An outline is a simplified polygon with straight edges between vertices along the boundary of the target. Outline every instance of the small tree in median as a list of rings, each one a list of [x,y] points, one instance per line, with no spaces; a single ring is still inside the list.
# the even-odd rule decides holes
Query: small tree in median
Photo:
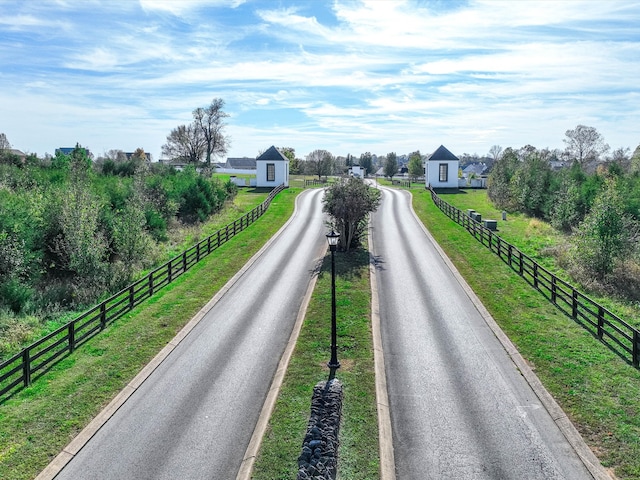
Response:
[[[366,230],[368,215],[377,209],[380,202],[380,191],[370,187],[360,178],[351,177],[346,179],[342,179],[327,189],[323,202],[323,211],[331,215],[331,227],[340,234],[340,248],[347,252],[351,246],[356,246]]]

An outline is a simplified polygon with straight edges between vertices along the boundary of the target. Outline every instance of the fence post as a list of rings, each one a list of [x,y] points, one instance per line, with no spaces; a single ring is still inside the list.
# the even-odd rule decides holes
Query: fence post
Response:
[[[75,348],[75,321],[71,321],[68,325],[68,338],[69,352],[72,354]]]
[[[578,293],[574,288],[572,291],[572,317],[575,319],[579,318],[578,317]]]
[[[638,368],[640,363],[639,356],[639,347],[640,337],[639,333],[637,329],[633,329],[633,334],[632,358],[633,367]]]
[[[538,266],[537,262],[534,261],[533,264],[533,273],[534,287],[537,288],[538,288]]]
[[[216,248],[219,248],[220,246],[221,230],[218,230],[217,233],[217,244]]]
[[[183,271],[184,272],[188,271],[187,270],[187,258],[186,251],[184,251],[182,255]]]
[[[168,283],[171,283],[172,281],[172,261],[170,260],[167,265],[167,273]]]
[[[27,347],[23,352],[22,356],[23,364],[23,381],[24,387],[28,387],[31,383],[30,355],[30,351]]]
[[[100,329],[103,330],[106,326],[106,304],[107,303],[103,302],[100,305]]]
[[[196,246],[196,262],[197,264],[200,260],[200,241]]]
[[[519,251],[519,272],[520,276],[523,276],[524,274],[523,259],[523,255],[522,251]]]
[[[510,243],[508,246],[508,264],[511,268],[512,264],[512,257],[513,247]]]
[[[597,335],[599,339],[602,339],[603,337],[604,317],[604,314],[603,307],[599,306],[598,309],[598,326]]]
[[[148,287],[149,293],[149,297],[151,297],[152,296],[154,292],[153,277],[153,273],[150,273],[149,276]]]
[[[556,279],[555,275],[552,275],[551,278],[551,298],[553,303],[555,304],[557,303],[556,298],[557,294],[556,289]]]
[[[133,283],[129,288],[129,310],[132,310],[134,306],[134,290]]]

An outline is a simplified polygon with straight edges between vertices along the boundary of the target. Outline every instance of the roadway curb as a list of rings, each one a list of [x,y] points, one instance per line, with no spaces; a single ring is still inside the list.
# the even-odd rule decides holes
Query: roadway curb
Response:
[[[53,480],[60,472],[113,415],[133,394],[202,319],[220,299],[246,272],[264,253],[268,248],[292,221],[298,210],[298,195],[293,213],[287,221],[214,296],[176,335],[110,402],[49,464],[34,480]]]
[[[617,477],[611,475],[602,465],[591,449],[587,445],[582,437],[560,406],[544,386],[514,345],[502,330],[448,257],[418,217],[411,204],[411,212],[448,267],[489,327],[507,352],[517,368],[530,386],[587,469],[594,480],[613,480]]]
[[[373,255],[372,231],[370,226],[368,238],[368,245],[370,256],[370,263],[369,267],[370,273],[371,297],[371,319],[374,356],[374,365],[376,384],[376,398],[378,417],[379,439],[380,473],[380,480],[396,480],[395,461],[393,446],[393,441],[384,358],[381,335],[378,290],[376,272],[375,259]]]

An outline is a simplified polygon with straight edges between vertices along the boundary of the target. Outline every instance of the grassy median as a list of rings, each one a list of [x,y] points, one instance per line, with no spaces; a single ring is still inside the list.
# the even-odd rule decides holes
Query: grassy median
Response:
[[[347,253],[336,252],[336,297],[338,348],[338,358],[341,364],[335,376],[343,383],[344,394],[340,438],[338,470],[340,478],[352,480],[379,478],[379,454],[372,339],[370,316],[369,254],[366,250]],[[253,478],[267,480],[294,479],[298,470],[297,459],[300,455],[309,417],[313,387],[317,382],[329,379],[329,371],[326,365],[330,357],[331,291],[331,274],[330,255],[324,261],[306,317],[255,466]]]

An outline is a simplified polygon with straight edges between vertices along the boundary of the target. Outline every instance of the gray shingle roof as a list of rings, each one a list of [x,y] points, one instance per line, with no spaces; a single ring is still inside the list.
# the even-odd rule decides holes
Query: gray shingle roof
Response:
[[[257,160],[282,161],[289,161],[288,158],[283,155],[275,146],[271,146],[271,147],[258,157]]]
[[[247,157],[237,158],[230,158],[232,157],[228,158],[227,157],[226,168],[235,169],[256,169],[256,159]]]
[[[429,157],[429,161],[459,161],[458,157],[457,157],[446,148],[442,145]]]

